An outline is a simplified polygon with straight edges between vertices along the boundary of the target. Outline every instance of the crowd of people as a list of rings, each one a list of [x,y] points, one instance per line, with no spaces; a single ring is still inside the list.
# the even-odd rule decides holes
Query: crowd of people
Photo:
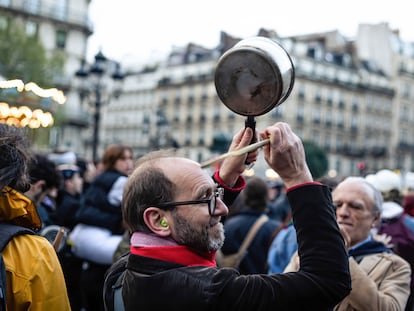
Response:
[[[210,176],[198,163],[185,158],[176,150],[155,151],[134,160],[132,149],[127,145],[111,145],[107,147],[100,163],[93,163],[70,153],[36,154],[31,151],[21,130],[0,123],[0,221],[31,229],[36,233],[14,236],[2,251],[6,272],[7,290],[5,294],[8,310],[77,310],[81,311],[108,310],[156,310],[172,306],[204,310],[388,310],[413,311],[414,227],[414,191],[405,191],[397,174],[385,169],[364,177],[349,176],[338,181],[314,180],[307,166],[302,142],[287,124],[279,122],[257,134],[245,127],[234,135],[229,151],[237,150],[250,144],[254,135],[270,139],[270,144],[249,153],[224,159],[219,169]],[[280,178],[243,177],[246,163],[254,163],[261,154]],[[250,240],[236,267],[226,267],[218,257],[237,253],[249,235]],[[65,229],[64,241],[57,246],[55,236],[42,237],[48,228]],[[257,230],[252,236],[249,232],[255,225]]]

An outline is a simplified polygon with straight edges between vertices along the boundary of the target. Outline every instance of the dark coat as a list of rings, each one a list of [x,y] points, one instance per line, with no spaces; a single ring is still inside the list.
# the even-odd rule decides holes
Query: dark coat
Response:
[[[294,223],[298,233],[299,251],[301,255],[301,269],[298,273],[267,275],[240,275],[235,269],[197,266],[185,266],[135,255],[129,255],[122,292],[126,310],[163,310],[170,308],[185,310],[294,310],[328,310],[349,294],[351,287],[348,259],[343,240],[336,222],[329,189],[321,185],[308,185],[291,190],[288,194],[293,214]]]
[[[241,262],[238,270],[239,270],[241,274],[248,274],[267,273],[267,256],[269,247],[271,243],[271,239],[275,230],[282,224],[275,220],[270,219],[262,225],[249,246],[247,250],[248,252]],[[224,255],[236,253],[239,249],[248,232],[255,222],[262,214],[262,212],[251,210],[245,210],[227,220],[224,224],[225,234],[225,241],[223,246],[221,249]]]
[[[63,189],[59,195],[59,199],[57,203],[57,208],[55,214],[55,223],[60,226],[63,226],[67,228],[72,229],[77,224],[76,215],[80,205],[80,195],[73,195],[64,190]]]
[[[101,174],[95,179],[82,196],[81,200],[81,204],[76,216],[77,222],[89,225],[106,228],[110,230],[115,234],[122,234],[124,230],[122,224],[122,213],[121,206],[111,204],[108,199],[108,195],[113,185],[119,177],[124,176],[124,175],[116,171],[106,171]]]

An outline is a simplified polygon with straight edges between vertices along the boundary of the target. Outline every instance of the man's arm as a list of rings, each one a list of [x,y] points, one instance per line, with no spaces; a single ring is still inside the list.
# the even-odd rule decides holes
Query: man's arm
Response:
[[[347,252],[344,245],[344,241],[336,222],[333,203],[329,189],[326,187],[314,182],[311,174],[307,165],[303,145],[299,137],[293,133],[288,124],[284,123],[277,123],[273,126],[270,126],[261,134],[262,138],[269,138],[271,143],[263,148],[266,161],[280,176],[288,189],[287,194],[292,210],[293,223],[297,231],[298,251],[301,269],[297,274],[290,275],[291,280],[285,281],[287,285],[296,282],[297,288],[291,299],[296,295],[303,298],[310,294],[316,296],[316,300],[308,299],[317,305],[319,299],[320,306],[337,303],[350,292],[351,286]],[[292,288],[286,285],[286,294],[288,297]],[[306,305],[306,300],[297,303]],[[308,287],[314,282],[313,288]]]

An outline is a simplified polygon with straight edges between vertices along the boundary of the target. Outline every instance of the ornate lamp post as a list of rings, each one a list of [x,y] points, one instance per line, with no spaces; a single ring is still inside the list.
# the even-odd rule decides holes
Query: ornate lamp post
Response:
[[[82,102],[86,97],[89,103],[94,103],[94,116],[92,148],[92,157],[94,161],[98,160],[97,152],[99,144],[100,117],[102,105],[109,100],[112,94],[115,98],[119,97],[121,90],[121,86],[124,76],[119,63],[107,59],[100,50],[95,56],[95,60],[93,64],[87,65],[85,61],[82,61],[81,68],[76,71],[75,75],[80,81],[79,93]],[[113,83],[108,83],[110,79]],[[110,91],[107,90],[111,87]]]
[[[155,119],[152,126],[155,126],[155,133],[150,130],[150,134],[149,145],[150,150],[158,150],[164,148],[179,148],[178,144],[170,134],[170,125],[167,118],[164,113],[161,109],[157,109]],[[150,126],[151,120],[147,118],[144,122],[146,126]]]

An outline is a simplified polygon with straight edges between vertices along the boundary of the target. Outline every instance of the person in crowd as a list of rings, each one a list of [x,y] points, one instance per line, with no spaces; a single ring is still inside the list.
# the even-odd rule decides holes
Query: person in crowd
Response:
[[[81,157],[77,157],[76,162],[76,166],[78,166],[80,170],[80,175],[83,181],[83,193],[87,190],[89,186],[96,177],[97,175],[97,169],[93,161],[90,161],[86,159]]]
[[[291,217],[291,212],[289,202],[286,195],[286,188],[282,179],[279,177],[276,179],[271,179],[267,180],[268,190],[268,215],[270,218],[282,223],[288,223]]]
[[[381,193],[362,177],[347,177],[344,181],[340,182],[332,194],[334,204],[336,208],[336,216],[348,250],[350,271],[352,280],[352,292],[336,306],[333,310],[368,310],[372,311],[387,310],[404,311],[410,292],[410,284],[411,270],[409,264],[402,258],[394,253],[381,242],[374,239],[372,235],[372,229],[376,227],[380,221],[382,207],[383,203]],[[284,272],[297,271],[303,260],[298,260],[297,252]]]
[[[335,219],[330,193],[326,187],[313,181],[305,160],[305,155],[302,143],[286,123],[277,123],[260,133],[261,137],[270,139],[270,145],[263,147],[265,160],[285,181],[295,225],[298,230],[298,238],[302,267],[298,273],[268,275],[264,274],[242,275],[233,268],[217,268],[214,254],[224,243],[224,230],[220,218],[228,213],[228,206],[243,187],[243,177],[239,175],[245,170],[246,155],[227,158],[212,178],[198,163],[171,153],[153,152],[140,158],[126,185],[123,201],[124,220],[128,229],[132,233],[130,253],[126,260],[126,268],[122,277],[122,296],[125,310],[159,310],[171,307],[192,310],[326,310],[336,304],[348,294],[351,288],[348,261],[343,239]],[[114,284],[119,278],[116,272],[125,262],[121,259],[111,267],[106,277],[104,294],[106,310],[113,310]],[[239,131],[233,138],[229,151],[237,150],[250,144],[254,133],[249,127]],[[250,164],[255,159],[246,158]]]
[[[413,272],[414,268],[414,231],[410,228],[414,227],[414,218],[404,213],[404,209],[402,206],[403,198],[401,177],[393,171],[386,169],[382,169],[368,179],[377,190],[381,192],[383,203],[381,217],[381,222],[379,222],[377,229],[378,234],[389,236],[393,251],[407,261],[410,265]],[[411,276],[411,294],[408,301],[406,311],[412,311],[414,308],[414,273]]]
[[[7,310],[29,310],[33,311],[52,310],[71,310],[67,294],[63,273],[53,246],[44,238],[38,235],[23,234],[13,237],[3,250],[2,254],[6,270],[6,281],[7,287],[6,294]],[[4,124],[0,124],[0,221],[25,227],[34,230],[40,230],[41,222],[33,202],[24,194],[33,184],[28,173],[31,155],[27,145],[26,139],[21,130]]]
[[[57,207],[55,214],[55,223],[60,226],[63,226],[72,231],[77,222],[76,215],[80,205],[81,194],[83,190],[83,180],[80,174],[80,169],[77,165],[64,164],[60,164],[57,168],[61,174],[63,181],[63,187],[59,190],[56,202]]]
[[[224,224],[224,229],[226,236],[224,243],[221,249],[223,255],[229,255],[238,252],[249,231],[260,217],[268,212],[268,190],[266,182],[261,177],[252,177],[247,180],[246,188],[241,193],[245,208],[237,215],[227,220]],[[268,220],[264,222],[255,235],[247,249],[247,253],[242,260],[238,269],[241,274],[267,273],[267,266],[266,262],[268,249],[270,244],[273,233],[281,224],[282,222],[267,218]]]
[[[78,166],[71,164],[62,164],[56,167],[63,177],[63,186],[58,193],[58,196],[56,202],[57,206],[55,215],[56,225],[61,226],[68,232],[74,228],[77,222],[75,216],[80,204],[80,198],[83,188],[83,180],[80,174],[80,169]],[[81,284],[80,277],[82,269],[83,260],[72,253],[70,244],[66,243],[62,249],[58,253],[58,257],[60,261],[65,278],[67,289],[72,311],[80,311],[82,308],[81,290],[80,285]]]
[[[268,270],[268,274],[276,273],[282,273],[289,263],[292,256],[297,250],[296,231],[290,216],[285,222],[280,230],[275,232],[271,246],[270,246],[267,258]],[[329,176],[324,176],[316,180],[327,186],[332,190],[337,186],[338,182],[336,178],[328,177]]]
[[[33,201],[38,211],[39,216],[42,222],[42,227],[44,227],[55,224],[56,202],[55,203],[58,191],[61,187],[62,179],[59,171],[58,171],[54,162],[48,159],[47,155],[35,154],[33,159],[29,164],[29,173],[31,184],[30,189],[24,194],[27,196]]]
[[[96,177],[82,196],[81,205],[76,215],[77,224],[70,234],[69,239],[73,245],[72,250],[76,256],[85,259],[81,276],[81,289],[83,296],[84,306],[87,311],[103,310],[102,292],[105,272],[112,263],[114,254],[121,240],[125,229],[123,225],[121,203],[123,195],[124,186],[133,168],[133,152],[130,146],[119,144],[107,146],[102,159],[103,171]]]
[[[267,256],[267,260],[268,274],[282,273],[289,263],[293,255],[297,250],[297,240],[296,231],[292,220],[288,223],[281,226],[283,226],[279,232],[274,236],[271,244],[268,251]]]

